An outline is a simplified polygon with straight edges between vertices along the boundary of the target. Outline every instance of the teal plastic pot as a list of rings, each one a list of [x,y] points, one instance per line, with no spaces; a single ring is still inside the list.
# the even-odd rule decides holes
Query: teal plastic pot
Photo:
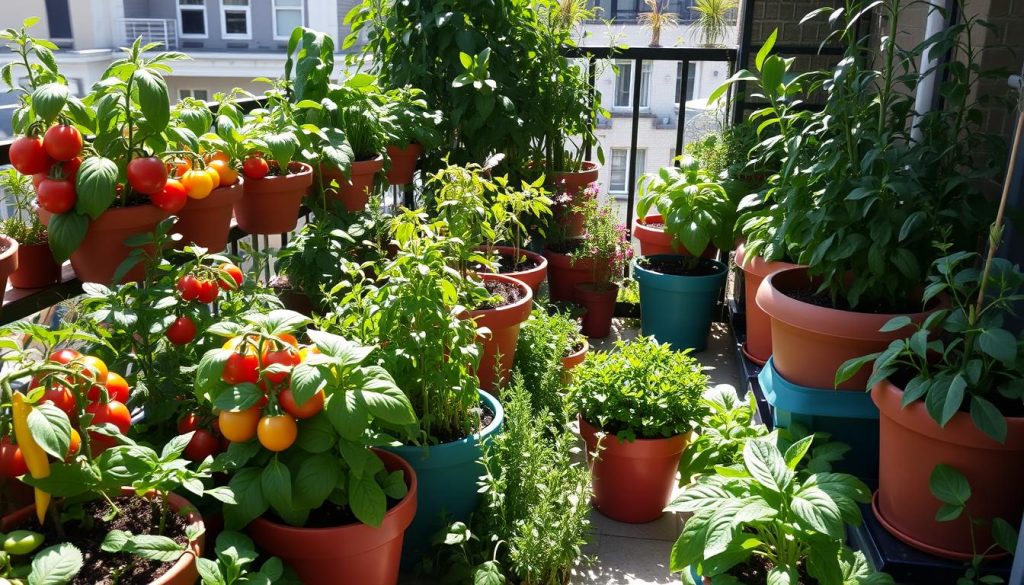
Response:
[[[418,446],[385,447],[384,449],[398,455],[408,462],[417,474],[418,482],[418,500],[416,516],[405,534],[402,557],[402,566],[407,568],[413,566],[425,555],[430,553],[431,538],[454,521],[467,521],[476,509],[480,498],[478,482],[484,471],[480,459],[482,455],[482,445],[501,430],[504,417],[503,409],[496,398],[480,390],[481,403],[494,413],[493,421],[481,432],[457,441],[428,447]]]
[[[767,401],[773,408],[774,427],[788,428],[798,425],[808,431],[829,433],[832,440],[850,445],[842,460],[832,463],[833,470],[853,474],[872,486],[877,485],[879,454],[879,411],[868,392],[844,390],[810,388],[794,384],[783,378],[774,367],[774,361],[770,358],[757,377]]]
[[[714,274],[703,276],[680,276],[657,273],[641,266],[641,257],[633,260],[633,274],[639,285],[641,313],[641,329],[644,336],[652,336],[662,343],[668,343],[675,351],[691,348],[697,352],[705,349],[715,306],[727,277],[727,269],[724,263],[713,260],[702,260],[714,265],[716,270]],[[660,258],[677,259],[678,256],[656,255],[648,257],[653,259]]]

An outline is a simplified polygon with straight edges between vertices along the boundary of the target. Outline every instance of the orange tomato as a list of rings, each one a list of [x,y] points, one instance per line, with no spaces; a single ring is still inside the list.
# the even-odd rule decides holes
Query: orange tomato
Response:
[[[228,162],[220,160],[213,160],[208,164],[208,168],[213,169],[219,174],[219,185],[226,186],[234,184],[237,180],[238,174],[230,165]]]
[[[206,155],[205,160],[209,163],[215,161],[230,162],[230,158],[225,152],[221,151],[215,151],[217,152],[210,153]]]
[[[102,385],[106,385],[109,372],[105,363],[100,359],[96,357],[86,355],[74,361],[83,365],[85,369],[85,375]]]
[[[308,358],[309,355],[316,354],[321,354],[319,348],[314,345],[306,346],[299,349],[299,359],[300,363],[305,362]]]
[[[190,198],[197,199],[203,199],[207,197],[215,187],[213,179],[207,170],[191,170],[185,173],[181,178],[181,182],[185,187]]]
[[[266,449],[276,452],[283,451],[288,448],[295,442],[297,435],[297,425],[294,419],[288,415],[278,415],[274,416],[265,416],[259,421],[257,432],[259,441]]]
[[[169,173],[176,177],[182,177],[184,174],[192,169],[192,163],[190,159],[187,158],[183,159],[174,159],[165,164]]]
[[[68,452],[66,458],[70,459],[79,452],[81,444],[81,439],[80,435],[76,429],[71,428],[70,440]]]
[[[221,411],[218,417],[218,424],[222,435],[230,441],[235,442],[246,442],[252,439],[257,433],[257,427],[260,423],[260,419],[261,413],[259,408],[253,407],[245,410],[236,412],[228,411]]]
[[[219,172],[215,169],[208,166],[204,171],[210,176],[213,187],[214,190],[222,184],[221,180],[221,176]]]
[[[295,336],[289,333],[280,333],[275,335],[282,341],[294,348],[298,348],[298,342]]]

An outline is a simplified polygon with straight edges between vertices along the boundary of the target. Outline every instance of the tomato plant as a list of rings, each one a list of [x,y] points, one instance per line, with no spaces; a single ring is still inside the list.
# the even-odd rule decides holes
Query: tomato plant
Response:
[[[180,316],[169,326],[166,332],[166,336],[171,343],[175,345],[184,345],[193,341],[196,335],[197,329],[195,322],[189,316]]]
[[[97,357],[88,355],[76,359],[73,363],[80,364],[83,368],[83,375],[101,385],[105,385],[110,371],[104,361]]]
[[[59,124],[49,128],[44,135],[43,144],[45,151],[49,157],[56,161],[67,161],[76,157],[81,151],[83,147],[83,138],[78,129],[70,125]]]
[[[21,136],[13,141],[9,149],[9,158],[12,165],[19,172],[25,175],[31,175],[48,172],[54,161],[46,152],[42,138],[37,137]]]
[[[118,373],[111,371],[108,374],[105,386],[111,400],[115,400],[122,403],[127,403],[130,393],[130,387],[127,381]],[[90,395],[89,400],[97,400]]]
[[[54,382],[50,389],[46,390],[41,399],[42,402],[49,402],[70,416],[74,412],[76,407],[75,398],[70,389],[59,383]]]
[[[238,175],[236,171],[231,167],[229,162],[225,160],[214,160],[208,163],[208,168],[212,169],[218,174],[220,186],[227,186],[232,185],[237,181]]]
[[[244,274],[238,266],[230,263],[224,263],[219,266],[220,270],[234,281],[235,286],[232,288],[236,289],[241,286],[244,281]],[[229,290],[229,285],[222,279],[219,283],[222,289]]]
[[[66,458],[70,458],[79,453],[81,446],[81,437],[77,430],[71,427],[70,432],[70,440]]]
[[[147,196],[159,193],[166,184],[168,177],[167,169],[162,161],[155,157],[142,157],[131,160],[127,166],[127,180],[132,189]]]
[[[198,298],[200,289],[199,281],[192,274],[187,274],[178,279],[176,286],[178,292],[182,300],[189,301],[195,300]]]
[[[64,179],[57,179],[45,178],[40,182],[37,192],[39,206],[49,212],[55,214],[63,214],[73,209],[77,201],[77,197],[74,183],[70,180]]]
[[[265,159],[259,156],[250,156],[243,162],[243,172],[247,178],[258,180],[263,179],[269,172],[269,165]]]
[[[98,426],[108,423],[114,425],[122,435],[127,433],[131,425],[131,416],[129,410],[123,403],[112,400],[105,404],[94,402],[85,407],[85,413],[93,416],[90,426]],[[92,447],[93,454],[96,455],[118,444],[115,439],[99,432],[90,430],[89,436]]]
[[[220,441],[214,434],[209,431],[198,429],[193,434],[183,453],[186,459],[197,462],[205,460],[208,457],[214,456],[220,452]]]
[[[188,197],[186,188],[179,180],[171,178],[167,180],[163,188],[157,193],[150,196],[151,202],[159,208],[169,213],[175,213],[179,211],[186,205]]]
[[[191,159],[184,157],[182,158],[177,158],[173,159],[166,164],[168,172],[174,176],[172,177],[181,177],[193,168],[192,165]]]
[[[60,364],[67,364],[82,357],[81,353],[73,349],[67,348],[62,348],[56,350],[48,356],[48,360]]]
[[[291,367],[299,363],[299,358],[298,353],[294,348],[288,347],[289,348],[274,350],[264,350],[261,356],[261,360],[264,371],[263,378],[272,384],[280,384],[288,378]],[[283,368],[271,368],[275,365],[279,365]]]

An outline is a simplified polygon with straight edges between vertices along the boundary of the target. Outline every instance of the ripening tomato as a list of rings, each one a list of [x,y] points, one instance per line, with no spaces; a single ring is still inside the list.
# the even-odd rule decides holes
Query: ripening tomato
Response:
[[[90,425],[97,426],[107,423],[113,424],[119,430],[121,434],[126,435],[131,425],[131,416],[129,411],[123,403],[113,400],[105,404],[96,402],[87,406],[85,410],[86,414],[94,415]],[[116,439],[90,430],[89,435],[94,456],[117,444]]]
[[[179,434],[184,434],[198,429],[201,421],[200,417],[194,413],[188,413],[178,419],[177,426],[177,430]]]
[[[80,435],[76,429],[71,428],[69,448],[65,459],[69,459],[78,454],[81,446],[81,439]]]
[[[231,354],[225,363],[221,378],[227,384],[234,385],[247,382],[254,384],[259,381],[259,361],[258,356],[253,353],[245,352],[247,353],[235,353]]]
[[[47,173],[51,167],[54,161],[46,152],[42,138],[36,137],[23,136],[14,140],[9,148],[9,160],[16,170],[23,175],[34,175],[38,173]]]
[[[59,179],[45,178],[41,182],[37,191],[37,195],[39,206],[43,209],[54,214],[61,214],[70,211],[75,205],[77,201],[77,197],[74,183],[70,180],[64,179]]]
[[[215,152],[207,154],[205,158],[206,162],[209,163],[216,161],[219,161],[227,163],[230,162],[230,158],[226,152],[220,151],[215,151]]]
[[[299,356],[300,362],[304,362],[308,359],[309,355],[320,354],[321,352],[317,346],[313,345],[305,346],[299,349]]]
[[[197,330],[195,322],[189,317],[184,315],[177,318],[168,328],[166,332],[166,336],[171,343],[175,345],[184,345],[191,342],[195,338]]]
[[[163,162],[155,157],[142,157],[131,160],[127,167],[127,180],[132,189],[142,194],[151,195],[158,193],[163,189],[168,178],[167,170]]]
[[[58,383],[53,383],[50,389],[46,390],[41,398],[41,402],[49,402],[70,416],[75,410],[76,406],[74,394],[66,387]]]
[[[278,396],[279,403],[284,411],[295,418],[302,419],[306,419],[314,416],[322,410],[324,406],[324,396],[322,391],[319,391],[300,405],[296,402],[291,389],[285,389],[280,392]]]
[[[156,194],[150,196],[150,201],[158,208],[169,213],[176,213],[182,209],[186,204],[188,199],[186,190],[183,184],[176,179],[168,179],[162,190]]]
[[[43,144],[45,150],[48,156],[57,161],[66,161],[74,158],[81,152],[83,145],[83,138],[80,132],[74,126],[58,124],[49,128],[44,135]]]
[[[185,158],[181,159],[174,159],[166,163],[167,171],[175,177],[182,177],[187,172],[192,169],[192,164],[191,159]]]
[[[195,199],[203,199],[207,197],[214,187],[211,177],[207,174],[205,170],[190,170],[181,177],[181,181],[185,187],[189,197]]]
[[[43,180],[48,178],[48,173],[37,173],[32,176],[32,180],[34,191],[35,189],[38,193],[38,189]]]
[[[105,385],[108,395],[111,400],[115,400],[122,403],[126,403],[130,394],[130,387],[127,381],[119,374],[115,372],[108,372],[107,381]],[[90,390],[89,399],[94,400]]]
[[[288,415],[277,415],[275,416],[264,416],[259,422],[257,432],[260,443],[268,450],[276,452],[284,451],[295,442],[297,435],[297,425],[294,418]]]
[[[198,279],[196,279],[192,274],[186,274],[177,281],[176,287],[182,300],[187,301],[197,300],[200,288]]]
[[[222,411],[218,416],[218,424],[222,435],[230,441],[235,442],[246,442],[252,439],[256,434],[261,414],[258,408],[253,407],[242,411]]]
[[[218,268],[234,281],[235,286],[233,287],[222,281],[218,283],[221,288],[225,290],[234,290],[241,286],[244,281],[244,275],[241,269],[236,265],[229,263],[223,263]]]
[[[215,170],[219,176],[219,186],[227,186],[232,185],[237,181],[238,173],[230,166],[229,162],[220,160],[214,160],[208,163],[208,168]]]
[[[250,156],[243,162],[243,172],[247,178],[258,180],[263,179],[269,172],[269,165],[266,160],[258,156]]]
[[[206,430],[200,429],[195,431],[183,453],[185,458],[191,461],[198,462],[204,461],[208,457],[216,456],[220,451],[220,442],[214,434]]]
[[[288,367],[289,371],[283,371],[273,372],[264,370],[263,378],[272,384],[280,384],[290,375],[290,369],[299,363],[299,359],[298,352],[291,348],[280,350],[264,351],[262,354],[262,364],[265,369],[273,365],[282,365]]]
[[[280,339],[280,340],[289,345],[293,348],[298,348],[298,341],[295,336],[289,333],[279,333],[275,335]]]
[[[85,355],[75,361],[84,366],[84,374],[88,377],[101,385],[105,385],[107,381],[109,372],[107,365],[100,359],[93,356]]]
[[[215,169],[208,166],[205,171],[211,179],[212,189],[217,189],[222,184],[221,180],[221,176],[219,172]]]
[[[217,284],[214,280],[206,279],[201,279],[198,281],[199,289],[197,300],[200,302],[205,304],[212,303],[219,296],[219,288]]]
[[[73,349],[67,348],[63,348],[57,350],[50,354],[49,361],[61,364],[67,364],[82,357],[82,354]]]
[[[20,448],[16,445],[8,438],[4,437],[0,442],[0,476],[12,478],[21,476],[29,472]]]

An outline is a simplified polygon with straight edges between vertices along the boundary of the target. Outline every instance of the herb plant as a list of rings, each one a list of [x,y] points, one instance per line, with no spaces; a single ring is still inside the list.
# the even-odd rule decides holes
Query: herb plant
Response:
[[[513,374],[518,373],[522,378],[523,386],[528,389],[534,410],[547,409],[555,418],[563,416],[565,383],[564,382],[562,358],[571,354],[586,342],[580,331],[580,326],[577,320],[561,312],[549,313],[542,309],[535,309],[527,321],[522,324],[516,350],[516,357],[513,366]]]
[[[624,272],[634,252],[628,238],[628,231],[624,225],[618,223],[614,209],[610,205],[598,203],[597,198],[587,198],[582,201],[579,207],[584,215],[584,233],[578,244],[569,254],[571,264],[586,260],[592,263],[593,283],[606,284],[618,279]]]
[[[217,537],[215,548],[215,560],[203,557],[197,559],[197,565],[202,585],[270,585],[274,584],[295,585],[300,583],[283,564],[279,558],[273,557],[265,560],[257,571],[253,564],[258,560],[259,555],[251,539],[243,533],[227,530],[220,533]]]
[[[388,114],[387,118],[391,124],[388,131],[392,146],[405,148],[414,142],[429,150],[441,145],[439,127],[443,119],[443,113],[439,110],[431,110],[425,92],[413,87],[399,87],[385,92],[383,107]]]
[[[19,244],[29,246],[47,243],[47,231],[32,206],[32,202],[35,198],[30,179],[13,169],[6,169],[0,172],[0,189],[13,212],[8,218],[0,222],[0,232],[16,240]]]

